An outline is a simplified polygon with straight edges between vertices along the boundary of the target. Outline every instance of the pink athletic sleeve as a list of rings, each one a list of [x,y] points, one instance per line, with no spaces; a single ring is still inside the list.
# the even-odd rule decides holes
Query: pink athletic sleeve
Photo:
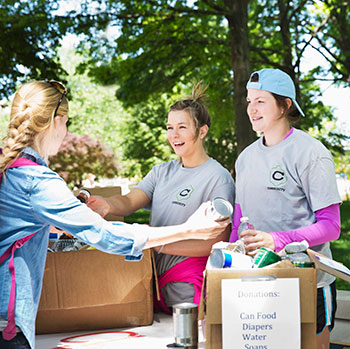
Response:
[[[275,251],[277,252],[283,249],[288,244],[296,241],[300,242],[306,240],[310,247],[329,241],[338,239],[340,232],[340,210],[339,208],[340,204],[334,204],[315,212],[316,222],[308,226],[293,230],[276,232],[270,233],[273,237],[275,245]],[[235,204],[235,209],[234,213],[232,230],[229,242],[237,241],[238,237],[237,232],[242,214],[241,209],[239,204]]]
[[[232,226],[232,230],[229,241],[232,242],[238,240],[238,233],[237,235],[238,228],[240,224],[240,219],[242,216],[240,205],[236,203],[235,206],[233,219]]]
[[[293,230],[276,232],[271,232],[275,245],[275,251],[277,252],[283,249],[288,244],[292,242],[299,242],[306,240],[310,247],[324,243],[329,241],[338,239],[340,234],[340,204],[334,204],[315,212],[316,222],[308,226]]]

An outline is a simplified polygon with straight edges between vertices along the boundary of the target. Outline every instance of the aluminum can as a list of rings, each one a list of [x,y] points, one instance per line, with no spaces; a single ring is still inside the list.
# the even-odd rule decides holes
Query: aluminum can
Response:
[[[198,348],[198,305],[193,303],[181,303],[173,305],[173,318],[174,332],[175,342],[177,346],[181,346],[185,348]]]
[[[91,195],[89,191],[86,189],[82,189],[77,196],[77,200],[78,198],[82,203],[86,204]]]
[[[244,247],[242,242],[243,251],[237,251],[239,250],[234,251],[226,249],[217,248],[213,249],[209,257],[209,265],[214,268],[252,268],[253,262],[252,258],[244,253]]]
[[[286,256],[286,259],[291,261],[292,264],[296,267],[305,268],[314,266],[314,263],[312,262],[307,254],[302,252],[300,252],[296,253],[290,254]]]
[[[253,264],[255,269],[256,268],[261,268],[274,263],[281,261],[281,257],[269,248],[261,247],[258,251],[254,257]]]
[[[214,220],[225,218],[231,216],[233,212],[233,207],[230,202],[222,198],[218,197],[211,201],[211,203],[210,207],[206,210],[206,215]]]

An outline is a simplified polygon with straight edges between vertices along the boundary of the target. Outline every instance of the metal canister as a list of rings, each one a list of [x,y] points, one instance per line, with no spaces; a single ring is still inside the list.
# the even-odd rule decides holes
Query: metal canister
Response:
[[[218,197],[214,199],[213,199],[210,206],[207,210],[206,212],[207,216],[215,220],[224,218],[229,217],[232,215],[233,211],[233,207],[231,203],[223,198]]]
[[[305,268],[314,266],[314,263],[312,262],[307,254],[302,252],[298,252],[300,253],[295,253],[287,255],[286,258],[286,259],[290,260],[295,267]]]
[[[190,349],[198,349],[198,305],[193,303],[180,303],[173,305],[173,320],[174,330],[175,344],[182,347]]]
[[[261,247],[258,251],[254,257],[253,264],[255,269],[256,268],[261,268],[274,263],[281,261],[281,257],[269,248]]]
[[[81,202],[86,204],[87,203],[89,198],[90,198],[91,194],[87,189],[82,189],[77,196],[77,197]]]

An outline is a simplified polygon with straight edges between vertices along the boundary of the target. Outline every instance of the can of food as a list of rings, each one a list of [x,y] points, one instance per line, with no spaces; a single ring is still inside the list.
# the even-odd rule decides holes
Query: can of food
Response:
[[[181,303],[173,305],[173,324],[174,328],[175,344],[182,347],[192,349],[198,348],[198,305],[193,303]]]
[[[291,261],[292,264],[296,267],[304,268],[313,267],[314,265],[314,263],[312,263],[309,257],[306,253],[300,252],[301,253],[296,253],[290,254],[286,256],[286,259]]]
[[[281,261],[281,257],[272,250],[268,248],[263,247],[258,250],[258,251],[254,257],[253,264],[255,269],[256,268],[261,268],[274,263]]]
[[[213,249],[209,257],[209,265],[214,268],[252,268],[252,258],[249,256],[239,252],[225,249]]]
[[[303,240],[302,242],[293,242],[285,246],[285,248],[284,248],[286,253],[289,254],[299,253],[306,252],[309,246],[307,242],[308,241]]]
[[[233,207],[230,202],[222,198],[218,197],[214,199],[213,199],[209,208],[207,209],[206,214],[209,217],[215,220],[224,218],[229,217],[232,215],[233,211]]]

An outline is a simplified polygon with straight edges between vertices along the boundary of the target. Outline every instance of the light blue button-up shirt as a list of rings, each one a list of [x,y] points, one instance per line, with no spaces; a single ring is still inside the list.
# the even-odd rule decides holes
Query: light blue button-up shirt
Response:
[[[7,170],[0,184],[0,257],[15,241],[33,233],[37,233],[20,248],[16,250],[14,259],[16,276],[16,289],[15,312],[16,325],[20,328],[28,340],[32,348],[34,348],[35,330],[35,320],[40,297],[48,244],[50,224],[58,227],[94,247],[105,252],[123,255],[129,260],[142,258],[142,250],[148,239],[147,227],[136,224],[131,225],[119,222],[107,222],[81,202],[75,197],[62,178],[48,168],[45,162],[33,149],[25,147],[23,156],[36,162],[39,166],[24,166]],[[0,319],[7,319],[7,312],[11,281],[11,277],[8,268],[9,257],[0,267]]]

